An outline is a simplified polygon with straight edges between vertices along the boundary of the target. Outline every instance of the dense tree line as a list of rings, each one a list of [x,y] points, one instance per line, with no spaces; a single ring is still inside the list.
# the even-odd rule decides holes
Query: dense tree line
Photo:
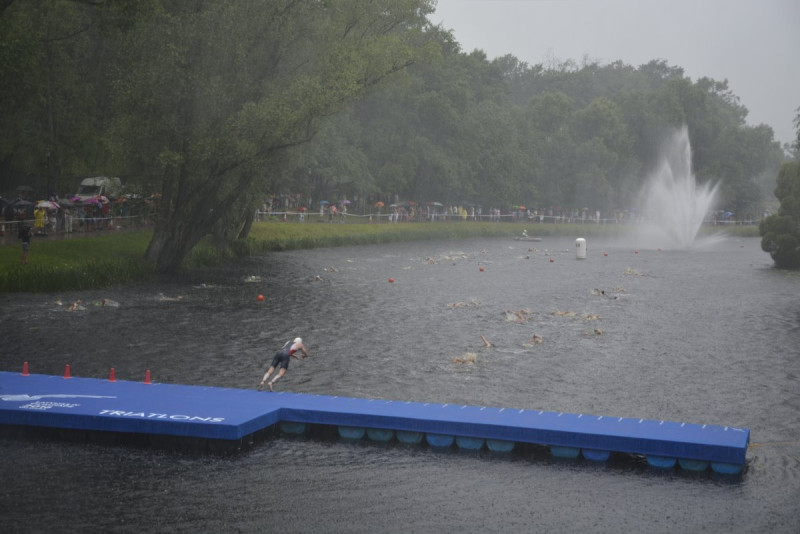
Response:
[[[528,65],[510,55],[490,61],[481,51],[465,53],[451,33],[429,23],[432,0],[214,0],[44,0],[37,2],[5,0],[0,5],[0,191],[27,182],[45,193],[69,194],[84,175],[120,175],[133,193],[162,195],[158,222],[148,255],[160,271],[174,271],[196,243],[210,233],[221,248],[246,235],[255,208],[267,195],[290,194],[317,201],[356,195],[362,199],[436,200],[450,204],[469,202],[506,209],[514,204],[541,207],[586,207],[607,212],[632,206],[669,130],[686,124],[692,140],[695,172],[701,181],[720,182],[724,208],[741,214],[758,213],[774,188],[776,173],[785,157],[769,126],[746,126],[746,110],[725,83],[705,78],[692,82],[680,68],[655,60],[639,67],[594,62]]]
[[[392,199],[435,200],[456,204],[465,201],[506,208],[514,204],[539,207],[588,207],[606,212],[634,207],[645,179],[660,157],[664,139],[674,129],[686,124],[692,141],[694,170],[700,182],[720,182],[722,207],[742,215],[758,216],[766,201],[772,200],[776,172],[786,156],[768,126],[746,126],[747,111],[724,83],[705,78],[692,83],[680,69],[656,60],[636,68],[619,63],[574,65],[528,66],[510,55],[490,62],[480,51],[465,54],[447,33],[439,36],[441,59],[409,67],[405,81],[387,86],[357,102],[325,127],[297,159],[297,173],[304,167],[324,177],[304,186],[317,200],[337,192],[377,192]],[[338,165],[334,158],[318,166],[319,149],[333,155],[332,143],[349,156]]]

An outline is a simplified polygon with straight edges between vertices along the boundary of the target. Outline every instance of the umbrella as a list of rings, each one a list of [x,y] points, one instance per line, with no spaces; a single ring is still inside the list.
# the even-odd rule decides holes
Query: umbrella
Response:
[[[430,202],[427,204],[434,206],[439,206],[439,207],[443,206],[443,204],[439,202]]]
[[[33,203],[29,201],[22,199],[17,199],[10,205],[15,208],[20,207],[24,207],[32,205]]]
[[[325,205],[330,203],[326,200],[320,200],[319,203],[321,205]]]
[[[385,202],[379,201],[375,203],[375,207],[381,208],[382,207],[386,204],[383,203]]]
[[[301,206],[299,209],[300,212],[305,212],[307,208],[305,206]]]
[[[22,185],[16,188],[16,191],[25,191],[32,192],[33,190],[32,186]]]
[[[108,198],[105,196],[101,195],[97,195],[95,198],[100,202],[105,204],[109,202]]]
[[[340,201],[340,204],[347,205],[345,204],[349,204],[352,202],[350,201],[345,199],[345,200]]]
[[[36,205],[37,208],[54,209],[59,209],[60,207],[58,203],[51,201],[39,201]]]

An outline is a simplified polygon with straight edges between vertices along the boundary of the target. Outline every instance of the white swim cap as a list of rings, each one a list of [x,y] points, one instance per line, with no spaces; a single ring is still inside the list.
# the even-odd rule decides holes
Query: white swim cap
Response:
[[[302,343],[302,339],[299,337],[298,337],[294,339],[294,343]]]

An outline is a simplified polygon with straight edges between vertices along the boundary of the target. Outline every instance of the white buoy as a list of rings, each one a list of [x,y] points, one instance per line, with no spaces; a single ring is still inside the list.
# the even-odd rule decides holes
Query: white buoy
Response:
[[[586,240],[583,238],[577,238],[575,242],[576,252],[576,259],[586,259],[587,248],[586,247]]]

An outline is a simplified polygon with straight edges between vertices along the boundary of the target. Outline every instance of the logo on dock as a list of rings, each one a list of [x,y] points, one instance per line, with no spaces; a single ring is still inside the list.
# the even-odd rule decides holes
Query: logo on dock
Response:
[[[81,398],[104,399],[117,398],[113,396],[82,395],[76,394],[49,394],[39,395],[15,394],[7,395],[0,395],[1,400],[7,402],[28,402],[20,407],[22,409],[47,410],[54,408],[75,408],[81,405],[77,403],[63,402],[58,402],[51,400],[41,400],[44,399],[70,399]]]
[[[19,402],[38,401],[44,398],[117,398],[114,396],[78,395],[72,394],[56,394],[36,395],[18,394],[16,395],[0,395],[0,399],[4,401]]]
[[[134,412],[118,410],[106,410],[99,411],[99,415],[107,415],[111,416],[135,418],[154,419],[165,419],[198,422],[219,423],[224,422],[225,418],[220,417],[193,416],[181,414],[171,414],[148,412]]]
[[[116,399],[116,396],[85,395],[75,394],[42,394],[38,395],[18,394],[5,394],[0,396],[0,400],[7,402],[13,402],[28,403],[19,406],[20,409],[41,410],[48,410],[52,408],[78,408],[81,404],[73,402],[61,402],[49,399],[77,399],[81,398],[96,399]],[[164,419],[194,422],[221,423],[225,421],[225,417],[213,417],[192,415],[160,413],[103,409],[98,412],[100,415],[131,418],[154,419]]]

